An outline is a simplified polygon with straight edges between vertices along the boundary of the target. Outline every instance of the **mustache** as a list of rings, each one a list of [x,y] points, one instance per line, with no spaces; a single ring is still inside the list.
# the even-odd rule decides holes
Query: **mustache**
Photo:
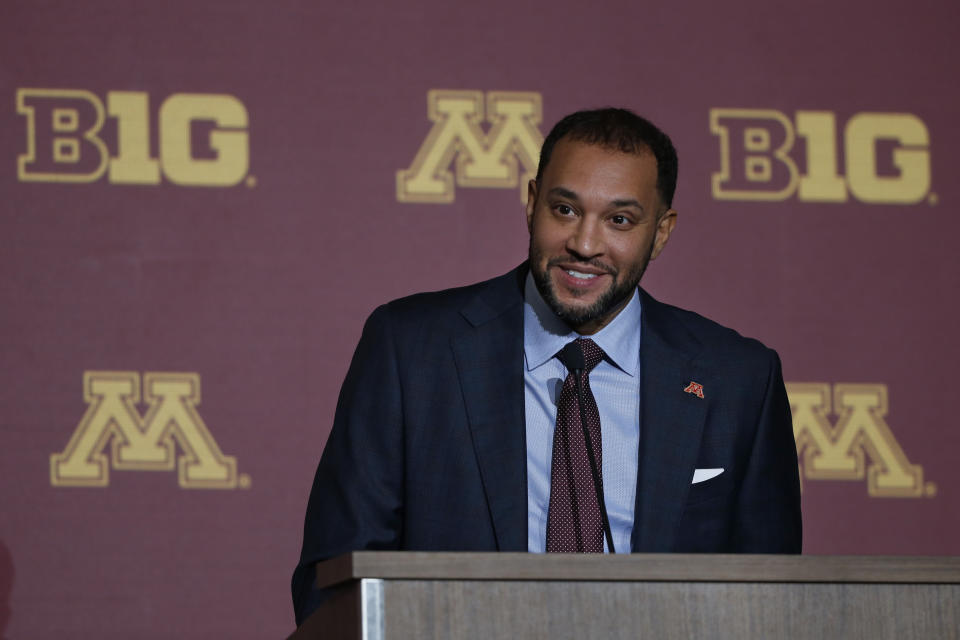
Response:
[[[618,275],[618,270],[608,265],[603,263],[597,259],[583,259],[571,256],[565,257],[558,257],[550,259],[547,263],[547,268],[565,265],[569,266],[574,265],[582,265],[589,266],[602,271],[614,277]]]

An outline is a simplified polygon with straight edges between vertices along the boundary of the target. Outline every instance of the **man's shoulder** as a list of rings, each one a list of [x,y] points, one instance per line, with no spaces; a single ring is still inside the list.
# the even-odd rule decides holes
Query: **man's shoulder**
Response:
[[[385,305],[391,312],[401,314],[408,313],[435,312],[439,310],[447,310],[456,311],[487,289],[497,278],[492,279],[461,286],[440,290],[420,292],[402,297],[389,301]]]
[[[526,267],[522,265],[503,275],[468,285],[435,291],[423,292],[402,297],[383,304],[373,313],[389,316],[392,322],[399,325],[437,326],[447,324],[457,318],[468,321],[496,316],[522,304],[522,283]]]
[[[735,357],[739,359],[746,358],[756,358],[767,361],[775,352],[757,339],[745,336],[733,328],[724,325],[697,312],[658,301],[644,292],[643,301],[645,311],[649,314],[647,318],[661,331],[675,340],[684,340],[696,342],[705,353],[715,358]]]

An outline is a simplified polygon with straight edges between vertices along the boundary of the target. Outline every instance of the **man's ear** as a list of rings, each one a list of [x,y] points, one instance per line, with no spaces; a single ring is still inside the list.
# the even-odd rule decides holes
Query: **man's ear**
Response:
[[[674,209],[669,209],[663,213],[657,223],[657,228],[653,247],[651,253],[651,259],[656,258],[661,252],[666,245],[676,225],[678,214]]]
[[[535,179],[531,179],[528,183],[528,189],[526,209],[526,215],[528,230],[532,232],[532,227],[533,215],[536,207],[536,203],[538,192],[538,186]]]

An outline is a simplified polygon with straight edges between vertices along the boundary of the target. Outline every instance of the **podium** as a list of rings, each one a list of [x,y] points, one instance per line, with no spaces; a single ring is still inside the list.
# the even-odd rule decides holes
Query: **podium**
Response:
[[[317,564],[317,586],[333,589],[331,597],[289,638],[296,640],[314,639],[479,638],[611,639],[792,638],[817,640],[846,639],[960,638],[960,557],[912,557],[657,554],[611,555],[488,553],[354,552]]]

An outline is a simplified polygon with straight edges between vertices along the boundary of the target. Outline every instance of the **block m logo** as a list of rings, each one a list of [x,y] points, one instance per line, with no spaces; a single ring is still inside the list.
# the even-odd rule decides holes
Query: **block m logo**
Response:
[[[200,400],[200,376],[195,373],[168,373],[146,372],[143,377],[143,400],[149,408],[142,417],[136,407],[141,400],[141,379],[137,372],[87,371],[83,379],[84,398],[88,408],[63,452],[50,457],[51,485],[101,487],[108,485],[108,457],[103,451],[110,444],[109,462],[117,470],[173,470],[176,462],[179,485],[184,488],[235,488],[238,483],[235,458],[223,454],[196,410]],[[178,458],[175,445],[179,445],[182,452]]]
[[[887,387],[881,384],[835,384],[832,395],[829,383],[787,383],[787,390],[793,415],[794,430],[803,474],[808,479],[843,480],[867,480],[868,495],[879,497],[918,497],[934,493],[934,485],[924,486],[922,466],[910,463],[884,419],[888,410]],[[835,412],[837,417],[835,424],[831,424],[827,416]]]
[[[428,117],[434,124],[408,169],[396,172],[397,200],[403,202],[449,203],[454,201],[454,173],[450,167],[454,164],[457,184],[464,187],[505,188],[520,186],[521,201],[526,202],[527,184],[535,175],[543,138],[538,128],[542,118],[541,95],[530,92],[487,92],[484,106],[484,93],[476,91],[431,90],[428,94]],[[480,124],[486,120],[490,130],[484,134]]]

